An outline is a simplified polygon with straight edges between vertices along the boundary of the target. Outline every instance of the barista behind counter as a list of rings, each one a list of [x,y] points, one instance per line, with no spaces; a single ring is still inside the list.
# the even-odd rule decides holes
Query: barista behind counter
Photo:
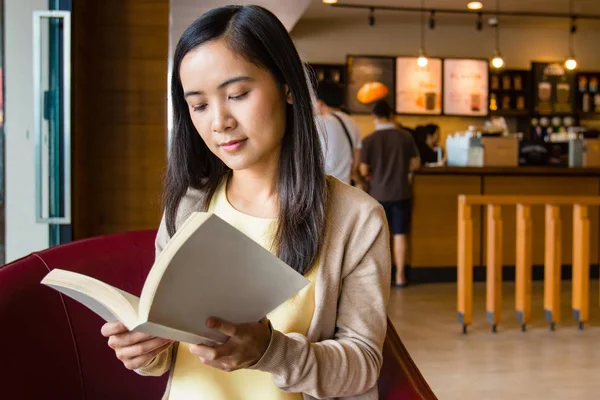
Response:
[[[434,124],[423,125],[417,126],[414,131],[415,142],[416,142],[419,153],[422,166],[430,167],[435,166],[441,166],[445,164],[446,160],[446,155],[442,156],[443,150],[438,144],[439,138],[439,126]]]

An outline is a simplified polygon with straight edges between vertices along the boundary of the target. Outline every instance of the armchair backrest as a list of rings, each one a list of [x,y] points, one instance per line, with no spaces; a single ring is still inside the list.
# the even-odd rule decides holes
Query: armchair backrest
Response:
[[[2,390],[6,398],[47,398],[99,400],[111,398],[159,400],[164,392],[167,376],[156,378],[142,377],[125,369],[100,333],[103,320],[80,304],[39,283],[53,267],[75,271],[94,277],[138,296],[154,259],[154,230],[122,233],[82,240],[59,246],[31,255],[0,268],[0,343],[5,343],[7,348],[0,361],[0,381],[4,382]],[[405,349],[389,320],[387,336],[384,348],[384,362],[378,386],[381,400],[432,400],[436,398]]]

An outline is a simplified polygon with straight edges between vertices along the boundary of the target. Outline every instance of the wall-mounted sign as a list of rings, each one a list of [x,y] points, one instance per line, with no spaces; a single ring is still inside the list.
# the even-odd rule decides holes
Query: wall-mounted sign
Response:
[[[561,63],[538,63],[534,62],[532,65],[534,85],[534,90],[533,94],[535,111],[540,115],[561,114],[572,114],[574,110],[573,104],[575,97],[574,95],[576,82],[575,72],[566,70]]]
[[[385,99],[394,110],[395,104],[394,98],[395,80],[395,59],[387,57],[349,56],[347,62],[348,71],[347,76],[348,81],[347,86],[346,101],[348,110],[352,113],[370,113],[375,102],[381,99]]]
[[[471,116],[486,116],[488,113],[488,83],[489,67],[488,62],[484,60],[462,59],[444,59],[443,63],[444,67],[443,101],[444,114],[448,115]]]
[[[418,66],[416,57],[412,58],[408,57],[400,57],[396,59],[396,112],[400,114],[419,114],[440,115],[442,111],[442,60],[430,58],[427,67],[422,67]]]

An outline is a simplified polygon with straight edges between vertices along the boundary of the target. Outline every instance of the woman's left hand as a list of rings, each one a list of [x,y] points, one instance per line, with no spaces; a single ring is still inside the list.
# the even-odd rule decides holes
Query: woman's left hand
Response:
[[[221,345],[215,347],[211,347],[202,345],[189,345],[189,349],[191,353],[199,357],[201,361],[205,364],[221,370],[229,372],[249,367],[255,364],[260,360],[267,349],[271,338],[271,333],[266,317],[260,322],[236,325],[217,318],[210,318],[206,323],[207,327],[217,330],[229,337],[227,341]]]

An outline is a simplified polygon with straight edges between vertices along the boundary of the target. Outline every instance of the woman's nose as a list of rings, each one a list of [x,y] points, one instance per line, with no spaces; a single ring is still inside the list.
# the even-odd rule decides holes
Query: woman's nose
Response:
[[[213,107],[214,112],[212,124],[212,131],[216,133],[223,133],[231,130],[235,128],[236,124],[235,118],[231,114],[227,108],[228,107]]]

